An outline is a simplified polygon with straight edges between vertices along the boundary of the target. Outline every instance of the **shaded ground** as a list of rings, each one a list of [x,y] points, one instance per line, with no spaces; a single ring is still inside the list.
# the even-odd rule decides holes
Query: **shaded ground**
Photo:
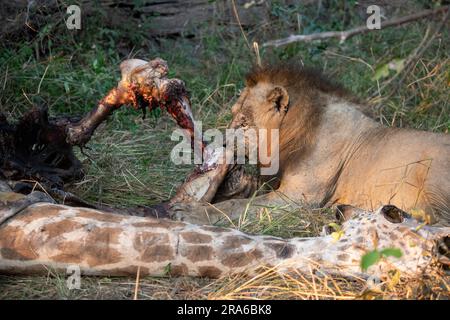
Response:
[[[25,27],[0,43],[0,109],[12,120],[34,105],[47,105],[51,114],[85,114],[119,79],[118,63],[128,57],[150,59],[158,56],[167,60],[173,76],[184,80],[190,91],[195,117],[203,120],[204,130],[212,127],[224,129],[231,118],[229,109],[243,85],[243,76],[255,59],[238,29],[230,29],[212,21],[197,29],[194,38],[151,38],[145,31],[145,16],[141,17],[141,27],[134,22],[114,21],[95,9],[83,22],[82,31],[68,31],[60,17],[33,24],[34,31]],[[420,129],[448,133],[450,126],[450,109],[448,95],[450,83],[449,28],[444,28],[422,55],[416,56],[416,50],[431,33],[426,28],[437,24],[425,20],[402,27],[383,30],[355,37],[341,44],[334,40],[304,44],[299,43],[276,49],[271,48],[260,50],[263,61],[296,59],[321,69],[370,103],[378,118],[385,125]],[[86,200],[118,206],[126,206],[155,203],[170,198],[189,170],[190,166],[176,166],[168,161],[171,149],[178,143],[169,139],[175,126],[169,117],[155,112],[143,121],[139,112],[123,109],[114,114],[108,122],[100,128],[90,143],[85,156],[76,150],[86,173],[85,179],[66,188]],[[218,280],[150,278],[141,279],[138,298],[160,299],[169,298],[241,298],[249,296],[264,298],[270,297],[299,298],[372,298],[441,298],[448,295],[449,276],[432,275],[406,283],[387,282],[380,293],[363,293],[366,284],[359,280],[328,279],[314,281],[298,275],[289,279],[262,272],[261,277],[253,280],[245,277]],[[266,40],[286,36],[291,33],[308,33],[331,30],[342,30],[365,23],[365,15],[360,6],[348,1],[322,1],[324,6],[280,5],[274,1],[270,8],[271,22],[244,29],[250,43],[257,41],[261,44]],[[83,278],[81,290],[68,291],[63,276],[50,273],[48,277],[16,277],[0,276],[0,298],[52,299],[57,298],[97,298],[130,299],[134,297],[135,279],[119,278]],[[331,220],[328,210],[298,212],[269,211],[266,215],[251,219],[239,227],[248,232],[271,234],[284,237],[317,235],[322,226]],[[427,1],[408,1],[408,6],[397,5],[385,8],[385,15],[389,18],[425,8]],[[411,69],[396,76],[396,70],[386,70],[386,66],[409,58],[413,58]],[[303,15],[300,23],[297,15],[300,11]]]

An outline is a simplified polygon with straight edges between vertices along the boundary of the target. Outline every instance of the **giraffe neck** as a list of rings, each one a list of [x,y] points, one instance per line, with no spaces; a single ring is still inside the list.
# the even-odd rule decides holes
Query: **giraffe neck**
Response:
[[[36,272],[40,270],[39,265],[49,265],[57,269],[63,269],[70,265],[79,265],[85,274],[100,275],[109,275],[134,274],[139,265],[142,274],[160,276],[168,272],[174,275],[182,275],[216,277],[235,272],[250,272],[261,266],[275,266],[289,259],[295,259],[323,240],[312,238],[304,241],[296,240],[284,240],[276,237],[247,235],[237,230],[208,226],[200,226],[174,221],[109,214],[95,210],[44,203],[32,204],[0,228],[0,270],[11,272],[25,270]]]
[[[335,273],[360,274],[359,264],[361,256],[373,247],[369,229],[374,225],[369,222],[363,224],[370,228],[358,228],[360,221],[355,221],[343,228],[343,237],[337,241],[330,236],[311,238],[295,238],[287,240],[269,236],[256,236],[248,235],[237,230],[210,226],[201,226],[168,220],[118,215],[85,208],[78,208],[46,203],[37,203],[26,208],[0,225],[0,272],[19,273],[47,273],[49,269],[65,271],[68,266],[77,265],[84,274],[117,276],[124,275],[135,275],[139,267],[141,275],[161,276],[167,274],[197,276],[216,278],[231,273],[253,273],[262,266],[275,267],[280,271],[295,269],[301,271],[311,272],[311,268],[318,267],[326,272]],[[419,270],[423,265],[428,265],[431,259],[423,255],[424,249],[431,243],[420,241],[409,249],[407,261],[397,263],[395,267],[405,270]],[[372,273],[378,274],[387,270],[393,264],[385,263],[382,267],[372,268]],[[382,234],[377,239],[384,248],[393,240]],[[386,226],[381,225],[379,230],[384,230]]]

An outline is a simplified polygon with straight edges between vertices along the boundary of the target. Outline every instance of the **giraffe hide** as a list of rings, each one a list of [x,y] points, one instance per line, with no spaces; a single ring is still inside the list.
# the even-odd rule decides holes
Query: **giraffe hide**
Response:
[[[112,276],[135,275],[139,267],[141,275],[161,276],[166,274],[209,277],[214,278],[234,273],[254,274],[260,267],[272,267],[279,272],[299,271],[310,272],[311,268],[324,273],[367,277],[372,276],[382,277],[392,270],[399,270],[402,275],[418,275],[437,267],[439,260],[448,261],[448,240],[450,229],[419,225],[415,219],[392,206],[385,206],[372,213],[351,207],[348,221],[343,221],[339,239],[327,233],[319,237],[283,239],[270,236],[246,234],[238,230],[211,226],[202,226],[176,221],[123,215],[86,208],[71,207],[47,202],[46,196],[36,192],[27,197],[4,191],[1,195],[0,228],[0,272],[12,274],[47,274],[49,270],[65,271],[69,266],[78,266],[82,274]],[[400,258],[386,257],[363,272],[360,267],[361,257],[366,253],[378,248],[379,250],[392,247],[399,248],[403,254]]]

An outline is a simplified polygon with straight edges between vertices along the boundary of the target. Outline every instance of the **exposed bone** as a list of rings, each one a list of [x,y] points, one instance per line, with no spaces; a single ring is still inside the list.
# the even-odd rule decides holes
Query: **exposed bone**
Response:
[[[143,60],[135,59],[126,60],[120,64],[121,74],[121,79],[116,87],[111,90],[99,103],[99,104],[78,123],[67,128],[67,141],[73,145],[83,145],[88,142],[98,125],[102,122],[112,113],[123,105],[131,105],[136,108],[140,108],[145,112],[147,108],[151,110],[157,107],[164,109],[174,118],[180,127],[187,130],[194,141],[194,129],[193,118],[189,100],[183,81],[176,79],[167,79],[168,69],[167,63],[161,59],[157,58],[148,62]]]
[[[55,199],[64,199],[63,203],[77,206],[96,207],[62,190],[64,181],[81,177],[81,165],[72,152],[72,145],[83,146],[89,141],[97,127],[112,113],[123,105],[131,105],[144,111],[159,107],[167,111],[191,139],[194,152],[203,152],[204,160],[203,164],[197,167],[180,188],[170,203],[196,201],[211,202],[215,196],[228,171],[228,166],[225,162],[224,150],[207,147],[201,139],[201,133],[195,131],[194,122],[189,99],[183,81],[176,79],[167,79],[168,67],[164,60],[158,58],[148,62],[143,60],[132,59],[121,62],[121,80],[99,103],[96,107],[81,120],[76,123],[71,119],[56,119],[51,122],[47,120],[46,110],[32,109],[24,118],[15,129],[8,124],[5,117],[0,117],[0,146],[2,150],[0,173],[4,178],[13,180],[14,190],[23,193],[31,192],[35,185],[18,181],[23,178],[39,182],[44,189]],[[248,181],[233,179],[233,188],[222,188],[222,194],[235,194],[245,189],[248,194],[254,186],[247,187]],[[143,209],[141,214],[167,217],[168,203]],[[50,154],[56,159],[62,158],[66,167],[58,167],[59,163],[44,163]],[[38,151],[31,149],[37,147],[42,148],[42,157]],[[72,162],[71,166],[67,168],[67,161]],[[100,208],[109,210],[112,208]]]
[[[166,110],[176,121],[181,128],[185,129],[191,139],[193,150],[203,152],[204,162],[189,176],[184,184],[179,188],[175,197],[170,200],[170,203],[194,201],[210,202],[216,194],[217,190],[228,172],[228,166],[225,162],[225,150],[215,150],[206,147],[202,140],[194,137],[202,137],[201,133],[195,132],[194,121],[188,96],[184,84],[180,79],[167,79],[168,69],[167,63],[163,60],[158,58],[148,62],[143,60],[133,59],[122,62],[120,66],[122,78],[116,87],[111,90],[100,102],[97,106],[78,123],[67,128],[67,140],[70,144],[82,146],[88,142],[96,129],[108,116],[123,105],[130,105],[145,110],[159,107]],[[159,208],[164,211],[164,206]]]
[[[141,275],[161,276],[169,273],[175,275],[204,276],[214,278],[233,273],[254,274],[259,267],[266,266],[273,267],[280,272],[295,270],[306,272],[319,269],[324,273],[332,274],[382,277],[392,270],[399,270],[402,276],[411,276],[423,273],[437,267],[438,254],[443,250],[438,248],[448,239],[450,228],[438,228],[427,226],[420,226],[418,222],[391,206],[382,207],[374,213],[352,208],[352,217],[342,224],[342,235],[337,241],[331,234],[313,238],[295,238],[287,240],[275,237],[247,235],[237,230],[208,226],[200,226],[181,222],[143,217],[123,216],[86,208],[78,208],[41,202],[25,206],[27,202],[45,201],[34,195],[34,200],[28,197],[19,199],[3,195],[3,207],[0,211],[0,217],[6,217],[0,225],[0,269],[1,273],[26,274],[47,274],[49,269],[65,271],[68,266],[79,266],[82,274],[115,276],[135,275],[139,266]],[[400,258],[387,257],[363,273],[360,266],[361,255],[376,248],[383,249],[389,247],[400,248],[404,255]],[[392,219],[393,214],[398,215],[398,219]]]
[[[208,153],[208,148],[205,153],[207,155],[199,171],[195,171],[189,175],[185,182],[180,186],[175,196],[170,201],[170,203],[195,201],[202,202],[211,202],[215,196],[218,189],[227,174],[229,165],[226,162],[227,153],[232,155],[234,150],[225,149],[217,149]]]

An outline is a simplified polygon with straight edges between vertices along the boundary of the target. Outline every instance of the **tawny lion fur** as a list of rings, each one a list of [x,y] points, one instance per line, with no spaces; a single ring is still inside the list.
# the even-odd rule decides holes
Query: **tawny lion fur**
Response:
[[[292,64],[283,64],[273,66],[256,67],[246,76],[246,86],[232,108],[232,128],[279,129],[279,157],[280,169],[276,178],[279,183],[278,190],[251,199],[256,211],[259,206],[287,202],[291,204],[306,203],[310,205],[325,206],[340,204],[349,204],[366,209],[372,210],[381,205],[392,204],[406,211],[412,211],[446,225],[450,224],[450,135],[407,129],[385,127],[368,115],[366,106],[346,90],[324,78],[320,73]],[[174,218],[200,223],[215,223],[226,215],[232,219],[247,211],[249,199],[233,199],[214,204],[179,204],[171,208]]]

